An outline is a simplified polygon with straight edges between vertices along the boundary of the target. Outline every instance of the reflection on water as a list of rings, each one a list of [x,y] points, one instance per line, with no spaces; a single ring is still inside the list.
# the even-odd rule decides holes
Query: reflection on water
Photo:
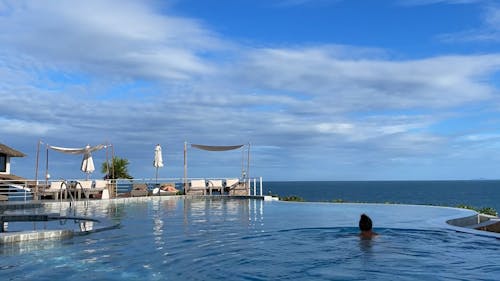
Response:
[[[17,255],[28,254],[40,251],[44,251],[59,247],[61,246],[61,241],[58,239],[54,240],[34,241],[28,241],[21,243],[17,243],[6,245],[0,245],[0,255]]]
[[[371,254],[373,249],[373,243],[376,243],[371,239],[359,239],[359,247],[362,253],[367,254]]]
[[[81,202],[81,201],[70,204],[70,202],[52,202],[54,203],[46,202],[41,208],[35,209],[28,209],[23,211],[27,213],[46,214],[55,214],[63,216],[75,216],[102,217],[112,217],[119,218],[124,216],[122,214],[124,207],[123,203],[119,203],[109,200],[98,200],[100,201]],[[20,212],[17,209],[16,212]]]
[[[264,210],[264,205],[262,200],[228,200],[217,198],[196,198],[194,199],[184,199],[184,222],[186,225],[211,222],[224,221],[238,221],[245,224],[252,224],[263,221]]]
[[[94,222],[92,221],[84,221],[79,223],[80,231],[84,232],[85,231],[92,231],[94,228]]]
[[[264,201],[262,200],[253,200],[253,202],[251,201],[248,202],[249,207],[248,208],[251,214],[249,218],[250,223],[254,226],[263,226],[264,222]]]
[[[161,209],[161,203],[159,200],[155,200],[152,202],[153,218],[153,232],[155,244],[157,245],[157,249],[161,249],[163,244],[164,244],[163,237],[163,229],[164,223],[162,218]]]

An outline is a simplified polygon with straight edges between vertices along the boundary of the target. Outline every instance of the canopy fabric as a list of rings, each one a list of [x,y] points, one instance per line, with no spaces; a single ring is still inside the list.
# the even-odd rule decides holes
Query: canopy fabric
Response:
[[[106,145],[100,144],[99,145],[93,146],[88,145],[83,148],[69,148],[53,146],[48,145],[47,147],[53,150],[63,153],[67,154],[78,155],[83,154],[83,157],[80,170],[88,175],[94,172],[95,168],[93,160],[91,153],[93,152],[107,147]]]
[[[72,154],[75,155],[89,153],[102,149],[106,147],[106,145],[101,144],[91,147],[87,145],[86,147],[82,148],[68,148],[53,146],[48,145],[48,149],[49,148],[56,151],[68,154]]]
[[[225,151],[238,149],[244,146],[244,145],[223,146],[211,146],[195,144],[191,144],[191,147],[203,150],[210,151]]]

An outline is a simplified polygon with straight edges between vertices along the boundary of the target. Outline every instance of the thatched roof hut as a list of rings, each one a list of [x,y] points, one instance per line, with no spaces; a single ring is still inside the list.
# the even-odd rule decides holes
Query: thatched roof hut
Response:
[[[0,143],[0,180],[22,180],[24,179],[15,175],[11,174],[10,169],[10,158],[13,157],[22,157],[26,156],[25,154],[12,148]]]
[[[0,143],[0,154],[5,154],[6,156],[13,157],[22,157],[26,156],[25,154],[21,152],[9,147],[5,145]]]

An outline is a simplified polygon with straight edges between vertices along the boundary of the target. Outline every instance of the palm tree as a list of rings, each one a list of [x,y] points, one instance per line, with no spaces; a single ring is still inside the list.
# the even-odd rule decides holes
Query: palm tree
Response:
[[[118,157],[113,157],[112,162],[112,163],[109,168],[108,166],[108,162],[104,162],[101,167],[101,172],[105,174],[108,179],[133,179],[133,177],[132,176],[128,174],[128,166],[129,162],[127,159]]]

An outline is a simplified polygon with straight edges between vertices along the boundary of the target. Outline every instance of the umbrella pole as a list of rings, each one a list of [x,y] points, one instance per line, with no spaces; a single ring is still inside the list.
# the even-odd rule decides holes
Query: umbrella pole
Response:
[[[158,167],[156,167],[156,181],[155,188],[158,188],[158,196],[160,196],[160,191],[161,191],[158,185]]]

